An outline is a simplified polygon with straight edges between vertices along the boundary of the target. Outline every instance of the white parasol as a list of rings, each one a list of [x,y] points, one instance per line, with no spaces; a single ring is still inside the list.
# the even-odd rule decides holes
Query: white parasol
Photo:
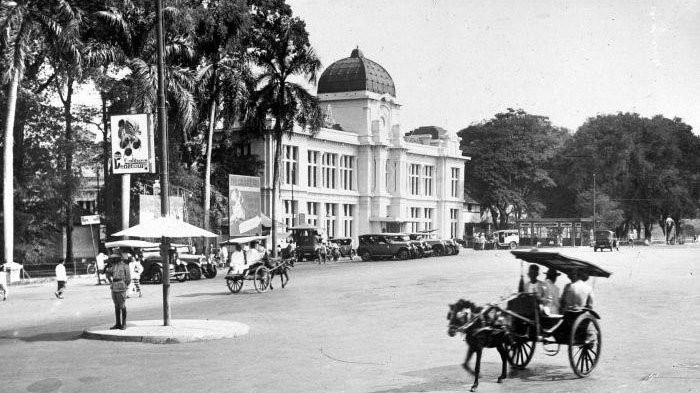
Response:
[[[218,235],[172,217],[159,217],[116,233],[112,236],[124,236],[144,238],[160,238],[164,237],[169,238],[204,237],[217,237]]]

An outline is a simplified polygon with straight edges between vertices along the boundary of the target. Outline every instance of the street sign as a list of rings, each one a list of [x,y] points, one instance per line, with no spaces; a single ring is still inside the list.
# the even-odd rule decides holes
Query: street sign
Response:
[[[100,216],[98,215],[90,215],[88,216],[81,216],[81,225],[87,225],[100,224]]]

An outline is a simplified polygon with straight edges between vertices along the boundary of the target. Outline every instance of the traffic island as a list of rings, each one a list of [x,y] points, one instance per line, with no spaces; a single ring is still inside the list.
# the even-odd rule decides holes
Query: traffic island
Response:
[[[163,320],[151,320],[127,322],[126,330],[111,330],[109,325],[106,325],[85,329],[82,338],[100,340],[130,342],[139,342],[157,344],[167,344],[214,340],[238,337],[249,333],[249,326],[238,322],[214,320],[174,319],[169,326],[163,326]]]

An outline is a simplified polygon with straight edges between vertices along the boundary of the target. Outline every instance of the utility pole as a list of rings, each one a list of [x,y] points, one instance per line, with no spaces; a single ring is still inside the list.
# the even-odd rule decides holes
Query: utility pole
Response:
[[[165,95],[164,56],[163,31],[163,19],[162,0],[155,0],[156,4],[157,28],[157,63],[158,85],[158,103],[157,109],[158,127],[161,138],[161,164],[160,168],[161,196],[161,216],[166,218],[169,214],[169,185],[168,162],[168,139],[166,118]],[[161,257],[163,268],[162,280],[163,286],[163,322],[164,326],[170,326],[169,286],[170,288],[170,249],[169,238],[163,237],[161,244]]]
[[[595,235],[596,221],[596,175],[597,174],[593,173],[593,221],[592,225],[593,231],[594,237]]]

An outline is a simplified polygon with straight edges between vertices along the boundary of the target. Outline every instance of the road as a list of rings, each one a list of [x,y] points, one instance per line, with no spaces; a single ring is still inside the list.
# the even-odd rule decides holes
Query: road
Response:
[[[222,277],[171,285],[172,318],[215,319],[237,321],[250,325],[250,333],[243,338],[171,345],[93,341],[79,338],[85,327],[112,322],[113,314],[108,289],[87,278],[71,281],[63,301],[53,297],[54,282],[13,288],[10,299],[0,305],[0,354],[0,391],[5,392],[193,392],[376,392],[391,393],[429,391],[446,392],[466,391],[473,379],[460,368],[467,348],[459,338],[446,336],[446,305],[462,297],[482,304],[512,292],[517,286],[521,265],[506,251],[464,251],[458,256],[405,261],[341,262],[325,265],[299,264],[292,271],[290,286],[265,293],[255,293],[247,281],[241,294],[229,294]],[[570,371],[565,348],[558,356],[548,357],[538,348],[529,368],[522,371],[511,371],[503,384],[495,383],[500,370],[500,358],[495,350],[484,351],[479,392],[611,392],[700,392],[700,322],[698,270],[700,248],[658,246],[625,248],[618,252],[593,253],[589,248],[563,249],[566,254],[587,259],[613,272],[611,278],[595,280],[596,310],[602,315],[603,353],[597,369],[589,378],[579,379]],[[156,319],[162,316],[160,286],[144,285],[144,297],[128,299],[129,319]]]

